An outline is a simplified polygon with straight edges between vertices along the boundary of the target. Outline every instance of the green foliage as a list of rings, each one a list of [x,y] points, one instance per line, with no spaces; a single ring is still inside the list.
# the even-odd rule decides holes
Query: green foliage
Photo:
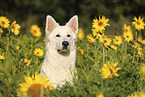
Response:
[[[24,81],[24,75],[30,74],[34,74],[34,72],[38,72],[39,71],[44,58],[44,56],[42,57],[38,57],[32,52],[36,49],[34,48],[43,48],[44,46],[44,42],[40,42],[40,38],[30,37],[29,37],[25,35],[21,36],[21,35],[16,37],[11,35],[10,36],[6,36],[9,38],[3,37],[0,40],[1,49],[4,51],[2,53],[5,57],[5,59],[0,61],[0,82],[1,86],[0,90],[3,95],[3,96],[8,97],[14,95],[16,95],[16,88],[17,90],[19,86],[18,84],[23,81]],[[27,66],[24,64],[24,60],[25,58],[29,59],[31,61],[29,66]],[[20,47],[20,49],[18,50],[16,50],[16,46],[19,45]]]
[[[90,43],[85,36],[83,40],[78,40],[76,44],[78,48],[79,46],[84,52],[84,54],[81,54],[79,50],[77,50],[77,56],[76,63],[78,79],[73,81],[74,84],[72,85],[68,82],[63,86],[56,89],[43,91],[43,92],[51,97],[53,96],[56,97],[97,97],[99,93],[101,93],[106,97],[125,97],[132,94],[136,92],[140,92],[144,90],[145,84],[144,82],[145,78],[140,71],[141,64],[145,64],[145,54],[144,56],[145,49],[142,50],[143,54],[144,55],[140,56],[139,55],[132,46],[132,42],[128,43],[124,41],[121,45],[122,46],[117,46],[117,50],[114,50],[110,48],[106,48],[103,43],[100,43],[97,38],[95,43]],[[25,82],[24,77],[24,76],[28,75],[32,75],[36,72],[40,72],[40,68],[42,64],[44,59],[44,55],[40,57],[35,55],[34,54],[33,50],[34,52],[35,48],[40,48],[44,50],[45,44],[44,40],[43,42],[41,37],[36,37],[29,35],[29,36],[25,34],[23,35],[14,36],[14,35],[10,33],[10,29],[6,30],[2,33],[6,35],[1,36],[0,41],[0,45],[2,50],[0,53],[1,56],[2,54],[5,58],[4,59],[0,59],[0,96],[9,97],[13,96],[16,97],[17,95],[17,91],[20,87],[20,85],[18,84]],[[122,69],[117,72],[119,76],[113,76],[112,78],[108,78],[104,79],[100,70],[106,62],[111,62],[118,63],[117,67],[122,67],[120,68]],[[29,60],[30,60],[30,62],[29,66],[26,65],[24,61],[25,58]],[[17,50],[16,48],[17,46],[21,47]],[[141,47],[144,48],[144,45],[141,44]],[[109,36],[110,38],[114,38],[113,36]]]

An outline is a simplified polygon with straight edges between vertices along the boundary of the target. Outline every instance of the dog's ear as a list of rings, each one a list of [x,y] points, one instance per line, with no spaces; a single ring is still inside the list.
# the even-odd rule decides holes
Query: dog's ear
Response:
[[[49,15],[47,15],[46,20],[46,26],[45,31],[46,29],[46,34],[50,34],[54,29],[54,28],[58,26],[60,24],[56,23],[56,21]]]
[[[76,15],[72,17],[66,25],[70,27],[73,32],[75,32],[75,34],[78,34],[78,16]]]

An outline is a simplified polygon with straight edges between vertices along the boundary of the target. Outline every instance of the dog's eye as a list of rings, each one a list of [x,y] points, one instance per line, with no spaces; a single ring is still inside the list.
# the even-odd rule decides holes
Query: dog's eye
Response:
[[[68,34],[67,37],[70,37],[72,35]]]
[[[57,34],[56,37],[61,37],[61,35],[59,34]]]

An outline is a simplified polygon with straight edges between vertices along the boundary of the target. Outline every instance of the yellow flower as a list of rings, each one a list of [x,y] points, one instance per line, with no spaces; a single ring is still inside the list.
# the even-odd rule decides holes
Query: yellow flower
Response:
[[[111,63],[111,65],[108,61],[107,64],[103,64],[102,70],[101,68],[99,71],[102,72],[102,75],[104,79],[108,78],[112,78],[113,75],[118,77],[119,75],[117,73],[119,69],[120,71],[121,67],[116,68],[116,67],[118,63],[113,63],[115,64]]]
[[[112,41],[111,39],[106,37],[107,38],[102,39],[104,40],[104,45],[110,45]]]
[[[92,34],[89,34],[86,36],[89,42],[91,43],[95,43],[96,41],[92,36]]]
[[[20,28],[20,25],[15,23],[17,22],[15,20],[10,27],[12,32],[16,35],[18,35],[20,31],[19,32]]]
[[[36,25],[32,25],[30,31],[31,32],[33,36],[37,37],[41,36],[41,32],[39,27]]]
[[[79,40],[83,40],[84,36],[84,32],[82,28],[79,28],[78,35]]]
[[[39,97],[40,95],[41,89],[45,89],[49,87],[50,91],[52,88],[53,83],[49,83],[48,84],[49,80],[47,82],[47,77],[45,76],[46,77],[41,76],[40,78],[40,74],[35,72],[35,77],[33,74],[32,77],[28,76],[26,76],[24,77],[26,82],[24,82],[20,84],[19,83],[20,87],[18,90],[18,96],[22,97],[24,95],[25,96],[35,97]],[[22,93],[23,95],[20,94]]]
[[[24,64],[28,66],[30,65],[30,59],[29,61],[26,57],[24,60]]]
[[[10,23],[9,19],[8,19],[5,17],[1,16],[0,19],[0,26],[6,28],[8,28],[10,24],[8,23]]]
[[[97,62],[94,63],[96,64],[101,63],[99,62],[101,61],[97,61]]]
[[[128,97],[134,97],[132,93],[131,95],[126,96]]]
[[[104,34],[103,32],[101,36],[101,33],[99,37],[98,35],[99,42],[103,42],[103,39],[108,37],[104,35]],[[102,36],[103,36],[103,37],[102,38]]]
[[[103,93],[98,93],[97,92],[96,97],[104,97]]]
[[[144,26],[145,24],[143,20],[145,19],[143,18],[141,18],[140,15],[138,19],[135,17],[133,18],[134,22],[133,20],[132,24],[135,25],[135,29],[139,30],[144,29]]]
[[[145,40],[143,40],[140,38],[139,37],[137,41],[142,44],[145,45]]]
[[[34,55],[39,56],[43,56],[44,53],[42,49],[38,48],[36,48],[34,52],[33,50],[34,54]]]
[[[126,25],[125,23],[123,28],[124,32],[124,33],[131,32],[132,33],[131,27]]]
[[[115,36],[114,35],[115,39],[113,39],[113,43],[116,45],[119,45],[119,47],[121,43],[122,45],[122,40],[121,36]]]
[[[138,49],[138,53],[140,57],[143,55],[143,52],[139,50]]]
[[[125,40],[125,41],[129,42],[133,40],[133,37],[132,32],[125,32],[124,31],[123,36]]]
[[[133,94],[126,96],[129,97],[140,97],[137,93],[133,93],[135,94],[131,93]]]
[[[107,46],[111,44],[112,40],[109,38],[106,37],[108,36],[104,36],[103,40],[100,36],[99,41],[99,42],[103,42],[105,46]]]
[[[10,78],[8,79],[9,83],[12,79]]]
[[[0,27],[0,33],[3,33],[3,31]]]
[[[135,42],[134,41],[134,45],[131,46],[134,47],[136,49],[140,46],[139,43]]]
[[[43,40],[45,43],[46,39],[46,38],[44,38]]]
[[[140,95],[140,97],[145,97],[145,92],[141,92]]]
[[[2,55],[0,55],[0,60],[2,60],[6,58]]]
[[[19,50],[20,46],[17,45],[16,48],[16,50],[20,51]]]
[[[142,56],[143,55],[142,52],[143,54],[142,49],[139,44],[140,43],[134,42],[134,45],[131,46],[134,47],[136,49],[137,49],[139,55]]]
[[[84,50],[79,47],[77,47],[77,50],[82,54],[84,54]]]
[[[138,51],[139,56],[141,57],[143,54],[143,52],[142,51]]]
[[[92,32],[93,36],[96,36],[96,39],[98,39],[103,36],[99,33],[99,32],[94,29],[92,29],[93,34]],[[101,31],[101,33],[102,33],[102,32]]]
[[[140,51],[143,49],[140,47],[138,47],[137,50]]]
[[[95,28],[96,31],[100,32],[104,30],[105,30],[106,25],[107,26],[110,26],[110,24],[106,23],[110,20],[109,19],[105,19],[104,15],[103,17],[102,15],[102,20],[99,15],[99,19],[95,18],[97,19],[93,19],[92,28]]]
[[[117,47],[113,45],[110,45],[110,46],[113,50],[117,50]]]
[[[99,42],[103,42],[103,39],[106,38],[107,38],[107,36],[103,34],[102,34],[99,38]],[[102,36],[103,35],[103,38]]]

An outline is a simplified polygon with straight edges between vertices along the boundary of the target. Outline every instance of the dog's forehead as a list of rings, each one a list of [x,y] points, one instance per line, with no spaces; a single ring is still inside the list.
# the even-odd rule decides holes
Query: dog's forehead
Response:
[[[63,34],[72,33],[72,30],[67,26],[58,26],[55,30],[54,32],[56,33],[54,34],[58,33]]]

